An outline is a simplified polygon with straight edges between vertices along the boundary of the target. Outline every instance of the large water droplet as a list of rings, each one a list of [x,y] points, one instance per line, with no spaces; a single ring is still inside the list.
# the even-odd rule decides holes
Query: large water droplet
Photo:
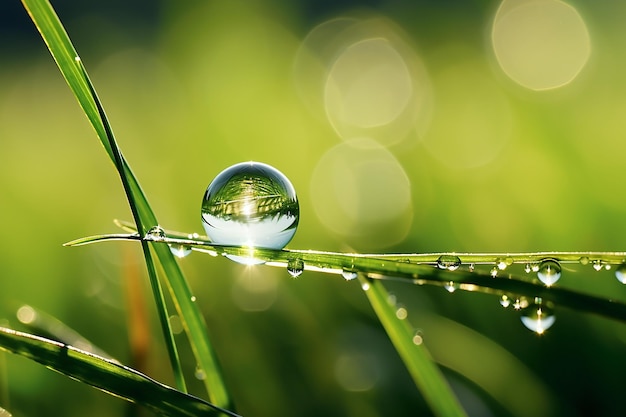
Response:
[[[626,284],[626,263],[623,263],[617,267],[615,271],[615,275],[618,280],[619,281],[623,284]]]
[[[446,269],[452,271],[458,269],[461,265],[461,261],[459,257],[454,255],[441,255],[437,261],[437,266],[441,269]]]
[[[557,261],[551,259],[542,261],[537,272],[537,276],[541,282],[542,282],[547,286],[551,286],[559,280],[561,276],[561,267]]]
[[[287,270],[290,275],[294,278],[295,278],[301,275],[304,270],[304,263],[302,260],[298,259],[290,259],[288,262],[287,266]]]
[[[188,256],[192,251],[191,247],[183,245],[177,244],[170,244],[169,246],[171,251],[176,257],[181,258]]]
[[[221,172],[211,183],[204,194],[201,213],[203,226],[210,239],[216,244],[244,246],[258,248],[281,249],[290,241],[295,233],[299,219],[299,206],[295,190],[286,176],[276,169],[266,164],[255,162],[247,162],[234,165]],[[241,263],[250,263],[249,259],[237,256],[226,255],[231,259]]]
[[[542,334],[554,324],[555,318],[550,308],[542,305],[536,305],[526,310],[522,313],[521,320],[524,325],[529,329],[539,334]]]

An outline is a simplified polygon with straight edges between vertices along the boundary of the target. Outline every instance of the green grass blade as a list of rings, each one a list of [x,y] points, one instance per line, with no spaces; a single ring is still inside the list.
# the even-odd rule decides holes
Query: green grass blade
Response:
[[[26,357],[54,370],[89,385],[127,400],[144,406],[161,415],[176,416],[212,416],[223,415],[238,416],[233,413],[215,406],[203,400],[181,392],[158,382],[132,369],[112,361],[58,342],[5,328],[0,328],[0,347],[5,350]]]
[[[64,77],[94,128],[104,147],[120,172],[130,204],[139,226],[143,229],[159,224],[142,190],[124,158],[115,148],[116,144],[110,132],[106,118],[98,105],[98,100],[80,63],[76,61],[77,54],[67,34],[49,2],[45,0],[21,0],[41,34]],[[154,250],[164,270],[173,300],[181,318],[199,367],[205,371],[207,377],[204,381],[211,401],[224,407],[230,407],[230,399],[227,391],[206,331],[206,325],[189,287],[173,256],[165,245],[155,245]],[[150,269],[149,251],[144,251]],[[157,282],[153,280],[152,284],[156,286]]]
[[[415,331],[403,315],[397,315],[397,308],[394,303],[390,301],[389,295],[380,280],[372,280],[359,273],[359,279],[366,295],[373,309],[403,361],[415,383],[436,416],[441,417],[459,417],[467,416],[440,370],[433,361],[427,349],[419,336],[415,337]]]

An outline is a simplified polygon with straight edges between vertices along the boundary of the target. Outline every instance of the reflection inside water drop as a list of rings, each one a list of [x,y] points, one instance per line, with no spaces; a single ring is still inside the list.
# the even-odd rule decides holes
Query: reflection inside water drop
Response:
[[[174,255],[179,258],[182,258],[188,256],[192,251],[191,247],[183,245],[177,244],[171,244],[169,245],[171,253]]]
[[[545,260],[541,262],[541,263],[537,272],[537,276],[541,282],[542,282],[547,286],[551,286],[559,280],[561,276],[561,267],[557,261],[553,260]]]
[[[287,272],[294,278],[298,277],[299,276],[303,273],[304,269],[304,263],[302,260],[298,259],[291,259],[288,261],[287,268]]]
[[[450,271],[453,271],[457,269],[461,266],[461,260],[458,256],[452,255],[441,255],[437,261],[437,266],[441,269],[446,269]]]
[[[354,271],[347,269],[344,268],[342,271],[342,275],[344,279],[349,280],[347,281],[357,278],[358,275],[356,271]]]
[[[623,263],[616,268],[615,273],[617,280],[623,284],[626,284],[626,263]]]
[[[255,162],[247,162],[234,165],[221,172],[209,185],[204,195],[201,214],[203,226],[209,238],[216,244],[244,246],[255,248],[282,249],[292,238],[295,233],[299,219],[299,205],[294,188],[286,176],[276,169],[266,164]],[[240,256],[226,255],[231,259],[241,263],[250,264],[250,260]],[[253,261],[253,263],[260,263],[263,261]]]
[[[541,305],[535,306],[524,311],[521,317],[521,320],[524,326],[538,334],[542,334],[553,325],[555,321],[555,317],[552,312],[548,307]]]

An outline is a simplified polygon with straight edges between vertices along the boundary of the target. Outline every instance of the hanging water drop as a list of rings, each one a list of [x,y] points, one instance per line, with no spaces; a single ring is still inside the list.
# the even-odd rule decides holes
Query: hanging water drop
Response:
[[[454,255],[441,255],[437,261],[437,266],[441,269],[446,269],[450,271],[457,270],[461,265],[461,261],[459,257]]]
[[[420,345],[423,343],[423,339],[422,332],[418,330],[414,335],[412,339],[412,341],[414,344],[419,346]]]
[[[145,240],[156,241],[161,241],[165,239],[166,238],[166,234],[163,228],[157,225],[149,229],[146,233],[144,238]]]
[[[203,226],[209,238],[216,244],[243,246],[255,248],[282,249],[292,238],[295,233],[299,219],[299,206],[294,187],[285,175],[271,166],[256,162],[244,162],[232,166],[219,173],[208,187],[203,198],[201,214]],[[231,259],[241,263],[251,263],[249,259],[240,256],[226,255]]]
[[[472,262],[469,266],[469,272],[474,272],[475,268],[475,264],[473,263]]]
[[[357,272],[349,269],[344,268],[343,270],[342,268],[342,273],[343,278],[349,281],[354,279],[358,276]]]
[[[453,293],[457,289],[457,285],[454,281],[450,281],[444,285],[444,287],[448,292]]]
[[[396,316],[399,320],[403,320],[407,318],[408,316],[408,312],[404,306],[399,306],[396,311]]]
[[[526,273],[530,273],[531,271],[531,267],[530,263],[527,263],[524,268],[524,270]]]
[[[294,278],[298,277],[299,276],[303,273],[304,269],[304,262],[300,259],[290,259],[287,264],[287,272]]]
[[[600,271],[603,267],[603,265],[601,261],[599,260],[595,260],[597,261],[593,261],[593,269],[596,271]]]
[[[538,334],[542,334],[553,325],[555,321],[555,317],[550,308],[543,305],[536,305],[526,310],[522,313],[521,320],[524,326]]]
[[[497,259],[496,261],[496,265],[497,269],[501,270],[505,270],[507,267],[508,266],[505,260],[503,259]]]
[[[498,270],[497,266],[495,266],[491,269],[490,273],[491,277],[496,278],[498,274]]]
[[[177,244],[171,244],[169,245],[171,253],[175,255],[175,256],[179,258],[183,258],[189,255],[192,251],[191,247],[185,245]]]
[[[541,282],[542,282],[547,286],[551,286],[559,280],[561,276],[561,266],[557,261],[549,259],[542,261],[537,272],[537,276]]]
[[[589,257],[585,256],[579,258],[579,263],[582,265],[588,265],[590,261]]]
[[[615,271],[615,275],[619,282],[623,283],[621,284],[626,284],[626,263],[623,263],[617,267]]]
[[[506,295],[502,295],[500,300],[500,304],[505,308],[509,307],[511,303],[511,299]]]

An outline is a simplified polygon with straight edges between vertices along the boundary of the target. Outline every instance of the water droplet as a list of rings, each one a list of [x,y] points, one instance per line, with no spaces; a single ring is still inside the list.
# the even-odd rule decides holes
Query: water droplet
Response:
[[[472,262],[469,266],[469,271],[472,272],[475,270],[475,264],[473,263]]]
[[[609,270],[612,268],[611,264],[608,264],[608,263],[604,265],[604,269],[608,271]]]
[[[392,306],[396,306],[397,302],[397,297],[393,294],[389,294],[387,298],[387,300],[388,304]]]
[[[448,292],[453,293],[457,289],[457,285],[454,281],[450,281],[444,285],[444,287]]]
[[[615,275],[618,280],[619,281],[623,284],[626,284],[626,263],[623,263],[617,267],[615,271]]]
[[[423,338],[422,333],[421,331],[417,331],[414,336],[413,335],[412,341],[414,344],[419,346],[420,345],[423,343]]]
[[[354,271],[347,269],[344,268],[342,271],[342,275],[344,279],[349,280],[347,281],[357,278],[358,274],[356,271]]]
[[[597,261],[593,261],[593,269],[596,271],[600,271],[603,267],[603,265],[601,261],[599,260],[595,260]]]
[[[176,257],[181,258],[188,256],[192,251],[191,247],[185,245],[175,244],[170,244],[169,246],[171,251]]]
[[[292,238],[295,233],[299,219],[299,205],[294,188],[286,176],[276,169],[266,164],[255,162],[244,162],[231,166],[218,174],[208,187],[203,198],[201,214],[203,226],[210,239],[216,244],[275,249],[282,249]],[[231,259],[241,263],[250,263],[249,259],[245,262],[243,257],[226,255]]]
[[[506,269],[508,265],[504,259],[497,259],[496,262],[496,267],[500,270],[504,270]]]
[[[450,271],[457,270],[461,265],[461,261],[459,257],[454,255],[441,255],[437,261],[437,266],[441,269],[446,269]]]
[[[529,304],[527,299],[524,297],[519,297],[521,298],[516,298],[516,299],[513,304],[513,308],[516,310],[521,310],[527,308]]]
[[[584,256],[579,259],[579,263],[582,265],[588,265],[590,261],[589,257],[585,256]]]
[[[536,263],[532,265],[531,264],[531,268],[532,272],[538,272],[540,268],[540,264]]]
[[[559,280],[561,276],[561,267],[557,261],[549,259],[542,261],[537,272],[537,276],[541,282],[542,282],[547,286],[551,286]]]
[[[192,301],[190,302],[196,302],[197,300],[196,296],[191,296],[190,300]]]
[[[147,231],[145,236],[144,238],[145,240],[156,241],[162,241],[165,237],[166,239],[166,234],[163,228],[157,225],[151,228]]]
[[[555,317],[550,308],[543,305],[536,305],[532,308],[529,308],[522,313],[521,320],[524,326],[538,334],[542,334],[553,325],[555,321]]]
[[[195,370],[194,375],[198,380],[205,380],[207,375],[206,374],[206,373],[201,367],[197,366]]]
[[[509,307],[511,303],[511,299],[506,295],[502,295],[501,299],[500,300],[500,304],[505,308]]]
[[[368,282],[364,282],[361,286],[364,291],[368,291],[370,288],[370,284]]]
[[[405,307],[401,306],[396,310],[396,316],[398,319],[403,320],[407,318],[408,316],[408,312]]]
[[[491,269],[490,274],[493,278],[497,277],[498,272],[498,268],[495,266]]]
[[[530,273],[531,271],[531,265],[528,263],[527,263],[524,268],[524,270],[526,273]]]
[[[290,259],[287,264],[287,272],[294,278],[298,277],[299,276],[303,273],[304,269],[304,262],[300,259]]]

